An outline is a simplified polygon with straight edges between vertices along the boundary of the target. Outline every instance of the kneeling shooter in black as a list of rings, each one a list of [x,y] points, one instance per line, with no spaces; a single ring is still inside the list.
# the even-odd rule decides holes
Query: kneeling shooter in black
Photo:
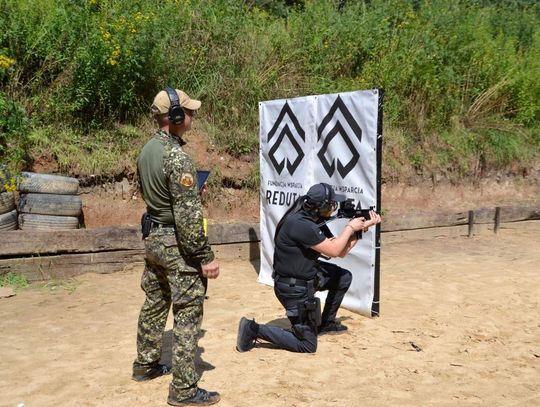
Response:
[[[351,283],[353,277],[349,271],[330,263],[318,260],[321,255],[329,257],[344,257],[357,243],[356,232],[364,231],[381,221],[381,217],[372,210],[369,221],[362,218],[351,219],[337,237],[327,236],[319,225],[321,221],[329,217],[337,208],[337,202],[345,201],[345,196],[336,194],[331,186],[321,182],[311,187],[305,196],[300,197],[282,218],[276,227],[274,261],[274,290],[278,299],[285,309],[292,326],[289,331],[276,326],[261,324],[245,318],[240,319],[237,341],[237,350],[241,352],[248,351],[253,348],[257,339],[263,339],[283,349],[295,352],[312,353],[317,350],[317,335],[344,333],[348,328],[335,319],[343,298]],[[329,290],[321,316],[319,299],[314,296],[315,292]]]

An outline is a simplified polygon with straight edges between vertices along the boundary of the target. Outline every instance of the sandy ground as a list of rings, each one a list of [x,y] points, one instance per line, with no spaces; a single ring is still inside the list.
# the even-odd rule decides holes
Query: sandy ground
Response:
[[[347,335],[321,337],[317,354],[303,355],[261,346],[243,355],[234,351],[238,318],[243,315],[252,316],[261,321],[284,324],[283,313],[270,288],[256,283],[256,265],[246,261],[222,261],[222,276],[210,284],[197,366],[203,374],[200,386],[222,393],[221,406],[464,406],[540,406],[540,221],[509,224],[497,235],[485,233],[470,239],[462,236],[435,237],[436,233],[417,241],[418,234],[383,234],[381,274],[381,317],[369,319],[342,309],[338,315],[350,328]],[[86,274],[76,280],[34,285],[18,292],[15,297],[0,299],[0,406],[113,406],[146,406],[165,405],[170,377],[164,377],[143,384],[130,380],[131,366],[135,353],[135,338],[137,315],[144,298],[139,286],[141,266],[109,275]],[[164,340],[164,360],[170,360],[171,324],[169,320]]]

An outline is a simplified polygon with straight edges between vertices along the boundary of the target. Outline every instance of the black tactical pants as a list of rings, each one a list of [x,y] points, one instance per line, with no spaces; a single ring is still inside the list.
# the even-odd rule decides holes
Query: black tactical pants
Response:
[[[286,330],[276,326],[260,324],[258,337],[289,351],[305,353],[314,353],[317,348],[317,328],[305,320],[298,312],[298,301],[308,300],[308,286],[302,281],[292,284],[289,279],[282,279],[278,277],[275,282],[274,287],[275,294],[280,302],[286,309],[286,314],[292,325],[291,330]],[[321,319],[323,324],[334,320],[344,296],[352,281],[352,276],[350,272],[331,263],[321,262],[318,274],[318,280],[315,290],[320,291],[328,290],[328,293]]]

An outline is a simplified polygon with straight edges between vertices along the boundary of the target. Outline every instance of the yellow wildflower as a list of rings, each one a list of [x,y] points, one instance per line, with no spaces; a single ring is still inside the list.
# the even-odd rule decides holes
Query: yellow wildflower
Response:
[[[406,18],[409,20],[415,20],[417,17],[415,13],[413,11],[409,10],[406,14]]]
[[[15,178],[11,178],[4,184],[4,188],[6,192],[13,192],[17,190],[17,188]]]
[[[121,53],[120,45],[117,44],[111,54],[111,57],[117,58]]]
[[[118,58],[121,54],[121,50],[120,45],[117,44],[112,51],[110,56],[107,60],[107,64],[113,66],[117,64],[118,62]]]
[[[15,64],[16,62],[16,60],[3,55],[0,55],[0,68],[5,68],[5,69],[9,68]]]

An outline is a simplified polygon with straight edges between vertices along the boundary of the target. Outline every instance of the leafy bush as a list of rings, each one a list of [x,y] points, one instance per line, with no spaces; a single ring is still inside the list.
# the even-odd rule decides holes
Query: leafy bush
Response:
[[[25,110],[20,104],[0,91],[0,161],[10,162],[15,167],[26,159],[26,151],[28,143],[27,134],[29,123]]]
[[[26,107],[35,133],[49,133],[50,150],[56,150],[62,168],[75,168],[79,163],[62,152],[71,132],[76,151],[86,151],[88,158],[84,171],[103,173],[115,166],[101,150],[113,151],[118,163],[133,158],[145,132],[133,136],[128,144],[115,137],[119,125],[149,126],[148,108],[155,93],[169,83],[204,101],[199,122],[218,148],[237,156],[256,156],[258,143],[258,101],[381,87],[385,89],[385,123],[391,137],[399,134],[399,143],[390,140],[390,148],[403,150],[391,164],[393,176],[402,164],[420,170],[458,164],[464,176],[473,170],[470,163],[480,161],[485,165],[506,165],[512,158],[525,162],[538,152],[540,117],[540,5],[533,0],[476,0],[472,1],[418,0],[281,1],[277,0],[165,0],[157,3],[144,0],[0,0],[0,80],[3,104],[18,102]],[[2,153],[20,164],[25,152],[46,147],[32,136],[27,150],[19,131],[2,134]],[[10,104],[7,120],[18,122],[24,115]],[[466,149],[457,146],[465,140],[472,140]]]
[[[85,39],[87,45],[78,49],[74,56],[72,63],[73,75],[69,90],[72,111],[82,115],[85,120],[99,125],[113,118],[122,120],[139,115],[144,111],[137,102],[151,98],[159,86],[163,65],[162,51],[159,47],[162,43],[162,37],[166,32],[167,25],[160,20],[154,11],[151,2],[141,2],[136,8],[137,3],[130,2],[112,12],[106,5],[96,1],[95,6],[88,12],[90,20],[87,24],[88,32]]]

